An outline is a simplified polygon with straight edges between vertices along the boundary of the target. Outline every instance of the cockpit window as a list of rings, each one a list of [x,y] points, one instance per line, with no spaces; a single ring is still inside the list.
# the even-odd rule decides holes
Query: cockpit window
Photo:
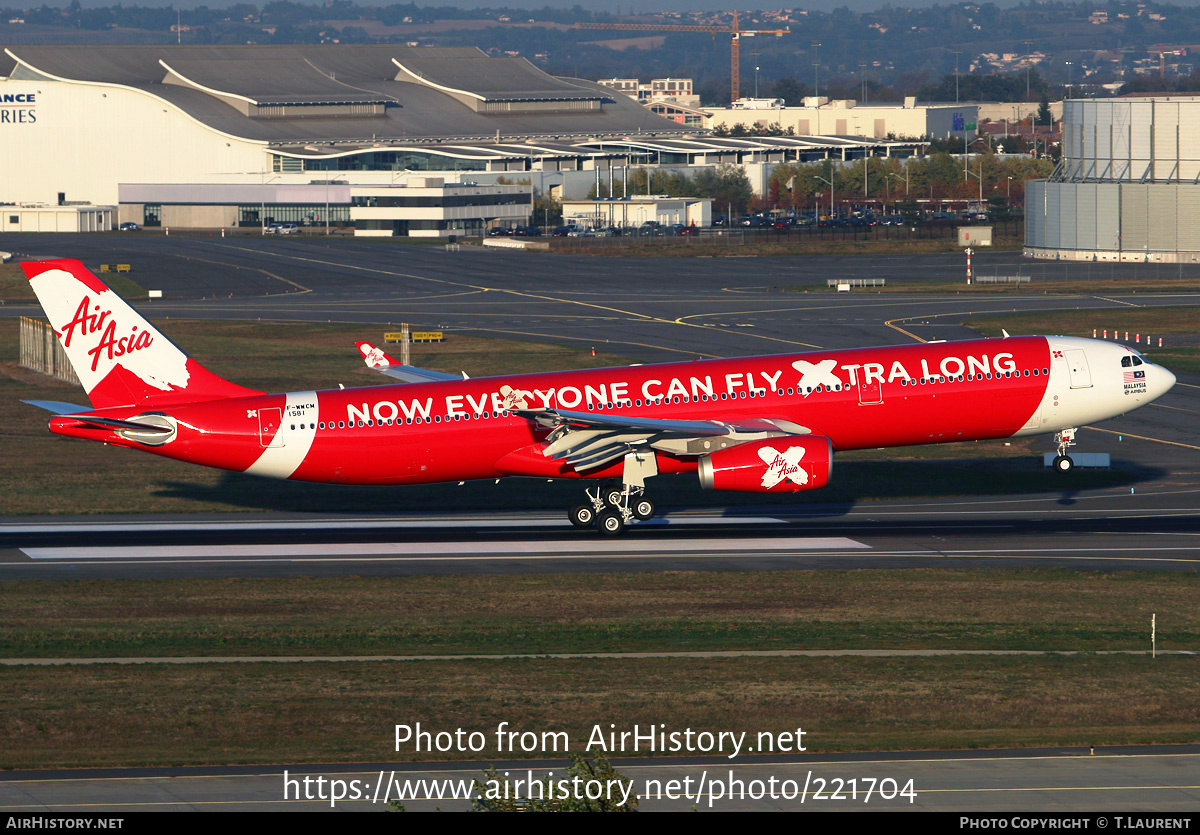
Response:
[[[1128,368],[1132,366],[1132,357],[1128,356],[1123,356],[1121,362],[1122,367]]]
[[[1140,366],[1144,363],[1140,357],[1134,356],[1133,359],[1133,366]]]

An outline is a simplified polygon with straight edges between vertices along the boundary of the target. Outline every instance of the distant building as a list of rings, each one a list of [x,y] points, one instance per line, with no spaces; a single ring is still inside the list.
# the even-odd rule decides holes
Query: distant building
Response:
[[[647,83],[640,82],[637,78],[614,78],[601,80],[599,84],[622,93],[645,105],[657,102],[670,102],[688,106],[698,107],[700,103],[699,96],[694,94],[692,78],[666,78],[654,79]]]
[[[1200,227],[1194,221],[1200,214],[1200,96],[1157,96],[1099,100],[1066,100],[1062,115],[1062,161],[1051,178],[1027,182],[1025,194],[1026,238],[1024,252],[1028,257],[1097,261],[1200,262]]]
[[[931,137],[941,139],[967,134],[974,135],[978,118],[978,106],[971,103],[918,105],[911,96],[902,104],[862,104],[854,100],[830,100],[824,96],[804,98],[802,106],[789,106],[781,99],[769,100],[751,99],[723,108],[700,108],[708,115],[705,126],[714,130],[723,125],[727,130],[739,125],[746,129],[767,128],[776,124],[785,131],[791,130],[796,136],[859,136],[883,139],[890,137]],[[764,101],[779,102],[778,106],[761,106]]]

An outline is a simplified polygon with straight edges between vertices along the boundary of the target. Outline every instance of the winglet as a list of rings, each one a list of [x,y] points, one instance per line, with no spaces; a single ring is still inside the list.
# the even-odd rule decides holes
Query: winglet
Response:
[[[367,366],[384,374],[406,382],[440,382],[467,379],[465,372],[460,376],[404,365],[373,344],[365,341],[357,341],[356,346],[362,355]]]
[[[377,370],[381,370],[388,367],[401,365],[400,363],[381,349],[369,342],[363,341],[359,341],[354,343],[362,355],[367,366]]]

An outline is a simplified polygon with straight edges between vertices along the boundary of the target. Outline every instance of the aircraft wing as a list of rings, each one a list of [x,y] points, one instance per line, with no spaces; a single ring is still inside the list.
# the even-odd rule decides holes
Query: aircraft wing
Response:
[[[553,430],[542,453],[557,460],[563,460],[579,471],[601,467],[639,448],[652,448],[684,455],[698,455],[748,440],[774,436],[810,434],[810,429],[784,419],[684,420],[668,420],[553,409],[519,409],[514,412]]]
[[[388,376],[396,378],[404,382],[439,382],[466,379],[466,374],[460,376],[402,364],[381,349],[368,342],[360,341],[355,344],[362,355],[367,366]]]

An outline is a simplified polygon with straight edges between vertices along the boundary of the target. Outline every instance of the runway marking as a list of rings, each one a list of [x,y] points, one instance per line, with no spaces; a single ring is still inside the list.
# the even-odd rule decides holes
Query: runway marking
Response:
[[[260,272],[272,278],[282,281],[295,287],[300,291],[297,295],[313,292],[312,290],[292,280],[283,277],[264,269],[246,265],[232,264],[225,262],[194,256],[189,256],[176,253],[176,257],[224,266],[236,269],[245,269]],[[282,295],[277,293],[272,293],[267,296],[277,296]]]
[[[447,280],[383,269],[302,257],[297,255],[277,255],[277,257],[341,268],[409,278],[430,282],[514,296],[519,298],[532,299],[561,304],[574,305],[621,314],[639,320],[703,329],[702,325],[668,319],[618,308],[573,299],[549,296],[509,289]],[[820,347],[801,342],[757,334],[749,334],[749,336],[770,341],[818,349]],[[222,245],[228,248],[261,253],[250,248]]]
[[[900,327],[894,323],[898,321],[906,321],[910,319],[922,317],[903,317],[885,321],[884,324],[888,327],[893,329],[911,338],[920,343],[926,343],[927,340],[905,329]]]
[[[1161,403],[1151,403],[1150,406],[1172,410],[1186,412],[1196,414],[1200,414],[1200,410],[1186,409],[1187,408],[1169,406]]]
[[[0,534],[134,532],[219,531],[317,530],[398,528],[403,529],[447,529],[455,526],[490,527],[548,527],[567,529],[564,521],[558,518],[520,518],[448,517],[433,519],[419,519],[303,520],[232,522],[224,520],[188,522],[118,523],[89,523],[20,524],[0,525]],[[787,524],[787,520],[771,517],[665,516],[638,523],[638,527],[658,527],[674,525]]]
[[[1114,303],[1126,305],[1137,308],[1144,306],[1133,303],[1106,297],[1102,297],[1097,295],[1093,295],[1093,298],[1095,298]]]
[[[1122,435],[1136,439],[1143,440],[1196,450],[1200,450],[1200,446],[1143,436],[1123,431],[1118,431],[1103,429],[1092,426],[1086,426],[1085,428],[1114,435]]]
[[[813,538],[734,539],[699,542],[688,540],[673,540],[653,542],[638,539],[608,540],[589,539],[554,541],[521,541],[484,544],[476,542],[364,543],[305,543],[258,545],[42,547],[18,549],[32,560],[168,560],[174,558],[238,557],[291,558],[303,560],[364,556],[453,558],[471,560],[486,560],[498,558],[522,558],[536,554],[582,554],[587,557],[634,551],[641,553],[660,553],[730,551],[768,551],[782,548],[804,551],[828,549],[870,549],[868,545],[843,537]]]

